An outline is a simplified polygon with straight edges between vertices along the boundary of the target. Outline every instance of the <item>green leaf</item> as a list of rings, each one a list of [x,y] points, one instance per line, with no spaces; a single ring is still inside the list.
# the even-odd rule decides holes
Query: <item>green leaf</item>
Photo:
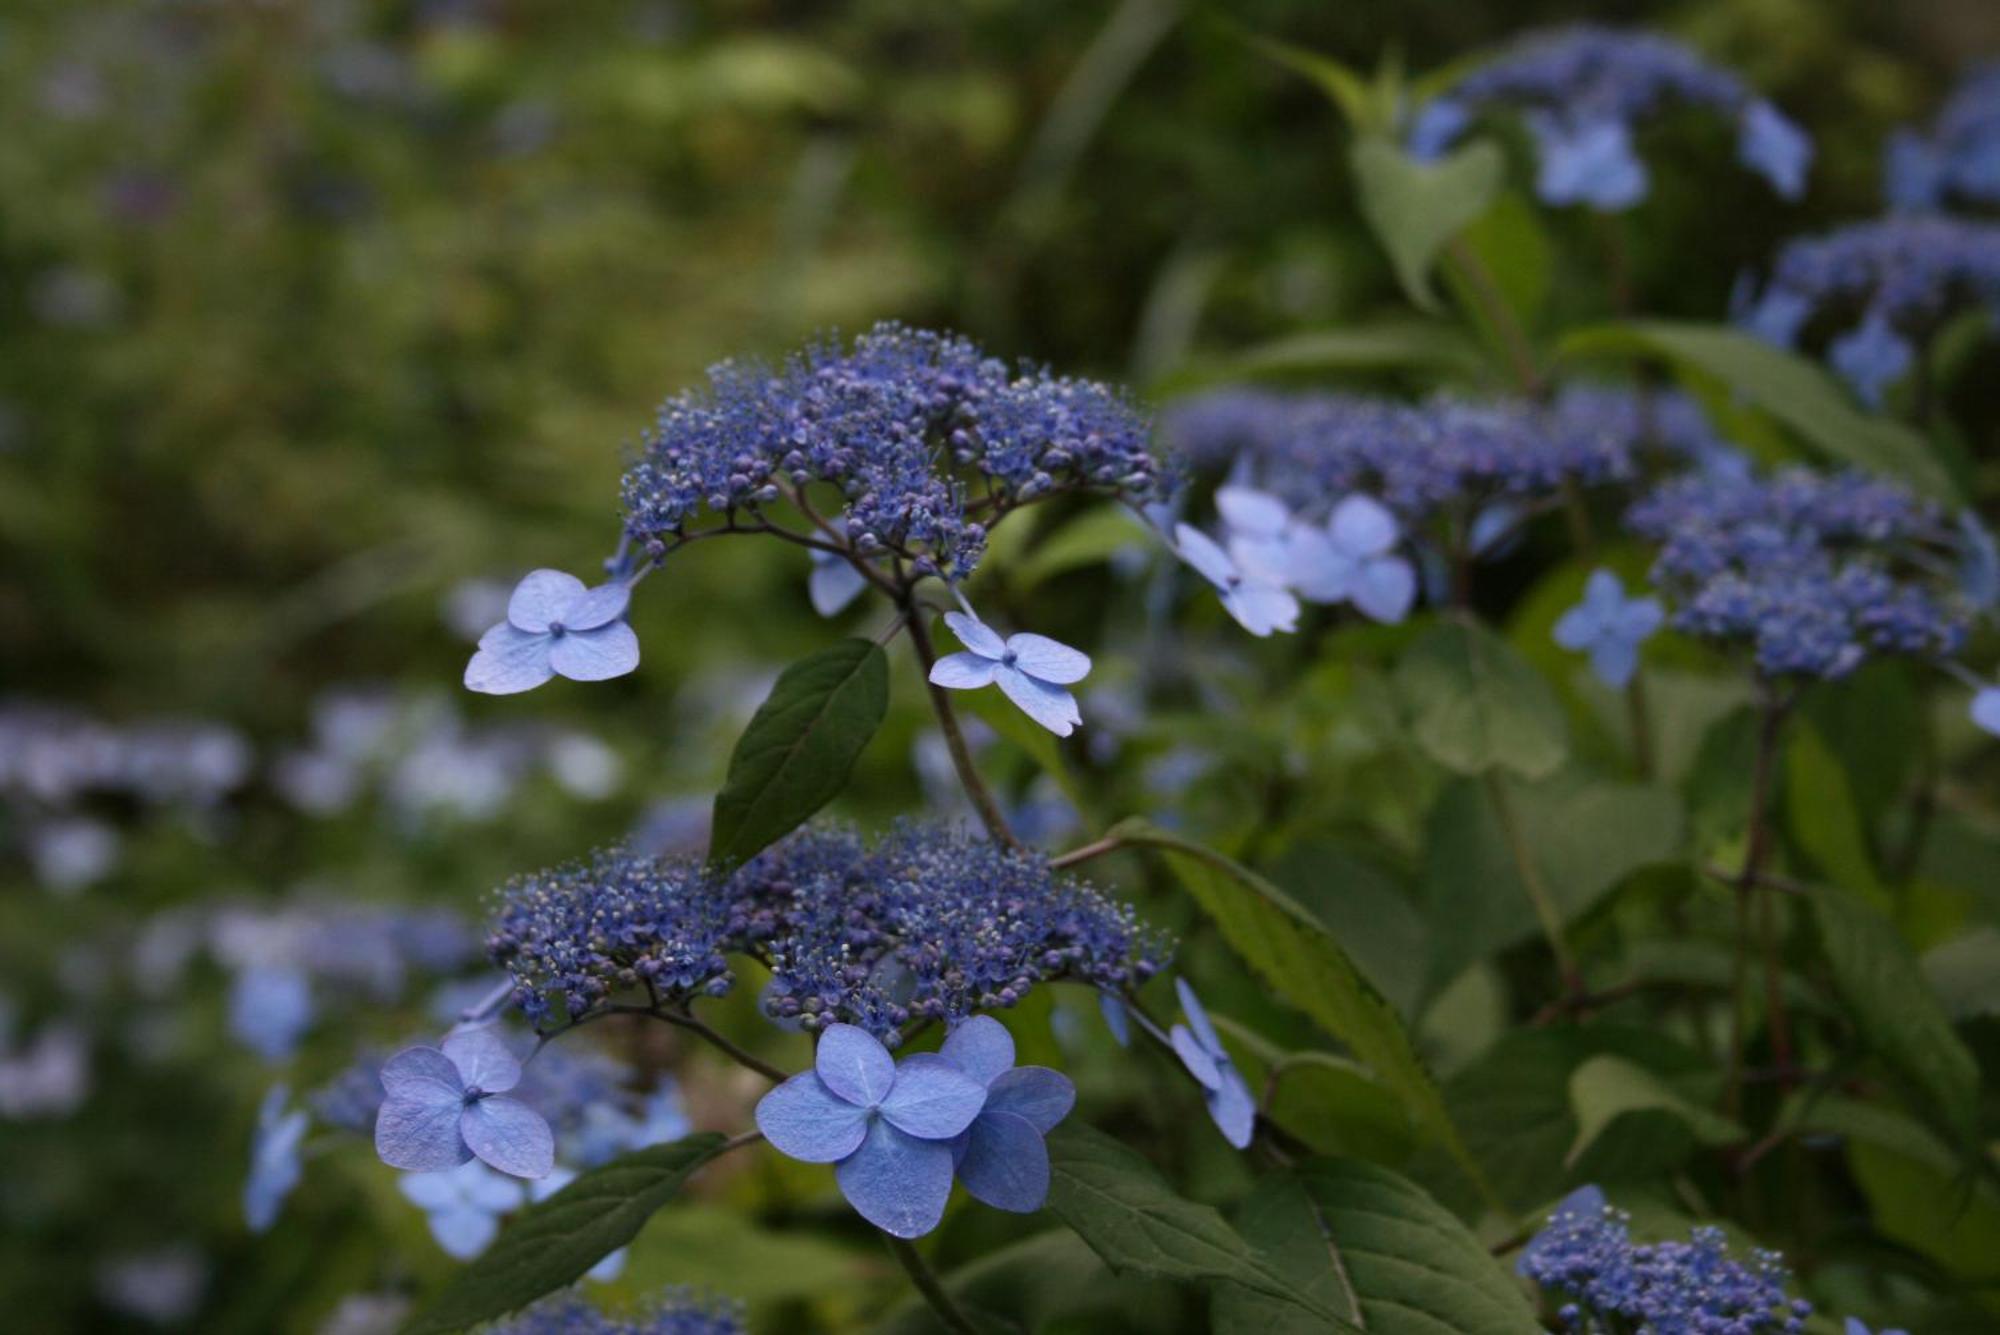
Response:
[[[1974,1131],[1979,1090],[1979,1069],[1973,1054],[1959,1038],[1900,933],[1886,915],[1844,886],[1826,884],[1813,887],[1809,897],[1836,988],[1867,1046],[1914,1084],[1928,1110],[1955,1139],[1964,1142]]]
[[[1388,1170],[1358,1160],[1332,1159],[1307,1162],[1292,1172],[1264,1177],[1238,1214],[1242,1236],[1263,1249],[1293,1282],[1373,1335],[1540,1335],[1541,1329],[1520,1287],[1456,1218],[1414,1184]],[[1248,1290],[1230,1285],[1219,1292],[1213,1305],[1214,1328],[1223,1335],[1304,1335],[1324,1329]]]
[[[1478,347],[1453,325],[1439,320],[1404,318],[1346,325],[1335,329],[1315,330],[1278,337],[1227,356],[1198,359],[1166,376],[1152,386],[1154,395],[1178,394],[1220,383],[1233,383],[1248,379],[1285,379],[1334,371],[1366,371],[1424,369],[1466,377],[1477,376],[1484,366]]]
[[[1340,945],[1312,914],[1264,878],[1220,854],[1135,820],[1116,825],[1111,833],[1126,842],[1159,850],[1197,903],[1217,925],[1232,948],[1292,1004],[1341,1041],[1399,1097],[1415,1122],[1450,1154],[1484,1196],[1490,1190],[1445,1109],[1441,1093],[1417,1053],[1395,1008],[1366,980]]]
[[[1857,411],[1842,387],[1813,363],[1744,332],[1722,326],[1688,322],[1649,320],[1595,326],[1570,333],[1557,350],[1563,358],[1659,356],[1717,383],[1781,421],[1815,449],[1839,461],[1898,478],[1931,498],[1953,504],[1963,502],[1960,490],[1923,436],[1893,419]]]
[[[1435,312],[1440,305],[1429,280],[1441,250],[1490,207],[1502,183],[1504,163],[1500,150],[1490,142],[1474,142],[1434,162],[1418,162],[1385,136],[1368,134],[1355,140],[1349,160],[1359,189],[1361,210],[1388,254],[1399,281],[1409,298],[1421,309]]]
[[[886,713],[888,693],[887,660],[880,646],[850,637],[785,668],[735,747],[724,786],[715,799],[709,862],[721,868],[741,863],[806,821],[842,789],[859,754],[873,736]]]
[[[1558,699],[1545,680],[1496,634],[1469,620],[1452,619],[1427,630],[1405,653],[1397,670],[1397,688],[1411,716],[1414,737],[1431,757],[1454,772],[1478,776],[1498,765],[1530,779],[1550,775],[1563,763],[1568,751],[1567,725]]]
[[[510,1223],[487,1251],[464,1268],[414,1318],[403,1335],[442,1335],[499,1317],[577,1280],[608,1254],[631,1241],[652,1214],[673,1198],[693,1173],[720,1154],[727,1142],[721,1134],[701,1133],[668,1145],[638,1151],[583,1174],[545,1201],[532,1206]]]
[[[1569,1098],[1579,1127],[1565,1159],[1565,1166],[1573,1167],[1613,1123],[1630,1114],[1663,1114],[1682,1124],[1698,1143],[1714,1146],[1738,1143],[1746,1138],[1742,1127],[1685,1097],[1648,1069],[1614,1055],[1599,1055],[1584,1062],[1569,1077]]]
[[[1288,1313],[1320,1323],[1318,1329],[1352,1330],[1323,1299],[1304,1293],[1264,1255],[1245,1241],[1214,1208],[1179,1197],[1142,1156],[1101,1132],[1072,1121],[1047,1136],[1052,1172],[1048,1206],[1117,1273],[1135,1273],[1161,1279],[1211,1285],[1226,1281],[1243,1286]]]
[[[1801,723],[1795,727],[1786,749],[1784,796],[1788,821],[1793,837],[1824,873],[1846,888],[1879,903],[1887,895],[1878,879],[1845,771],[1815,729]]]
[[[1105,505],[1076,516],[1011,567],[1011,580],[1023,593],[1054,576],[1107,561],[1120,551],[1148,541],[1146,526],[1127,508],[1116,505]]]
[[[1252,32],[1224,19],[1225,29],[1255,51],[1317,84],[1351,124],[1357,127],[1385,127],[1392,122],[1396,112],[1396,100],[1393,95],[1385,99],[1379,86],[1373,85],[1358,72],[1332,58],[1311,50]]]

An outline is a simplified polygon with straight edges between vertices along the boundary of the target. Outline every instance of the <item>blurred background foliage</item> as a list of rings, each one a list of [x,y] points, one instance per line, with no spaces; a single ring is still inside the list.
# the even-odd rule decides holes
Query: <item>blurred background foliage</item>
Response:
[[[778,353],[817,333],[891,318],[964,330],[997,351],[1157,389],[1183,384],[1247,344],[1404,310],[1391,272],[1352,206],[1337,123],[1318,89],[1245,47],[1235,24],[1369,68],[1384,59],[1428,71],[1531,24],[1579,17],[1661,25],[1737,69],[1815,133],[1821,153],[1807,201],[1786,207],[1745,174],[1660,168],[1630,240],[1634,286],[1652,312],[1718,319],[1734,280],[1788,235],[1873,212],[1886,129],[1927,114],[1966,57],[2000,50],[2000,9],[1982,0],[1687,0],[1677,3],[1237,3],[860,0],[850,3],[438,0],[14,0],[0,16],[0,686],[7,697],[65,704],[115,722],[166,713],[228,720],[264,757],[306,735],[312,701],[329,686],[370,681],[454,691],[467,647],[439,613],[460,582],[545,564],[585,571],[615,540],[618,471],[660,399],[724,356]],[[478,821],[302,820],[255,784],[212,820],[144,824],[117,871],[79,898],[57,902],[5,851],[0,977],[24,1012],[50,1014],[79,992],[134,1026],[150,1019],[126,989],[87,976],[141,914],[224,896],[278,900],[311,878],[367,900],[445,901],[473,915],[492,884],[619,834],[653,798],[707,795],[771,667],[823,640],[791,553],[707,546],[675,559],[634,611],[646,662],[622,682],[454,706],[470,727],[529,715],[607,736],[629,780],[603,801],[533,778],[499,833]],[[314,1330],[340,1297],[403,1265],[423,1278],[449,1269],[369,1156],[340,1155],[339,1187],[303,1193],[276,1234],[253,1241],[239,1220],[242,1149],[265,1071],[220,1038],[218,977],[164,1066],[105,1053],[94,1097],[72,1121],[0,1125],[0,1284],[13,1330],[116,1329],[100,1262],[192,1240],[209,1276],[196,1330]],[[655,1224],[633,1274],[705,1279],[800,1321],[794,1306],[862,1277],[887,1275],[883,1254],[845,1220],[845,1242],[766,1228],[712,1201]],[[898,681],[898,734],[871,750],[846,808],[877,817],[917,805],[915,691]],[[1171,1324],[1097,1272],[1075,1329]],[[1578,257],[1551,297],[1565,311],[1605,311],[1596,262]],[[1048,629],[1092,624],[1115,588],[1078,576]],[[304,1061],[322,1079],[375,1032],[356,1022]],[[1592,217],[1549,219],[1564,256],[1595,256]],[[1229,1181],[1220,1145],[1189,1135],[1192,1161]],[[799,1173],[771,1156],[743,1173]],[[1254,731],[1215,743],[1276,745]]]

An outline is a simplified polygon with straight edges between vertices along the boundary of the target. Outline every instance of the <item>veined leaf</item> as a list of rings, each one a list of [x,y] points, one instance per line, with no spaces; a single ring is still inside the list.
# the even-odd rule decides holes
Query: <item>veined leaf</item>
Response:
[[[886,657],[879,645],[850,637],[785,668],[736,745],[724,786],[715,799],[709,860],[714,867],[738,865],[807,820],[844,787],[855,762],[886,714],[888,685]]]
[[[1405,653],[1396,676],[1397,687],[1411,713],[1413,734],[1427,753],[1453,772],[1475,776],[1499,766],[1531,779],[1552,774],[1568,754],[1567,726],[1559,701],[1545,680],[1498,636],[1469,620],[1451,619],[1425,632]]]
[[[1500,151],[1492,142],[1474,142],[1434,162],[1419,162],[1382,135],[1366,135],[1356,139],[1349,160],[1360,194],[1360,208],[1389,256],[1398,279],[1410,299],[1422,310],[1435,311],[1441,306],[1431,284],[1431,272],[1442,249],[1490,207],[1502,183],[1505,165]]]
[[[1485,1197],[1492,1191],[1447,1113],[1441,1093],[1417,1053],[1395,1008],[1365,979],[1342,948],[1313,915],[1264,878],[1220,854],[1137,820],[1115,826],[1112,833],[1122,840],[1161,851],[1198,904],[1218,926],[1233,949],[1291,1003],[1340,1040],[1396,1094],[1419,1127],[1446,1150]]]
[[[511,1222],[488,1250],[464,1268],[414,1318],[403,1335],[444,1335],[499,1317],[577,1280],[609,1253],[630,1242],[651,1215],[671,1200],[695,1171],[719,1155],[727,1142],[720,1134],[702,1133],[673,1143],[638,1151],[585,1173],[545,1201],[532,1206]]]
[[[1698,1143],[1709,1145],[1733,1144],[1745,1139],[1744,1128],[1683,1096],[1649,1070],[1615,1055],[1601,1055],[1588,1059],[1570,1075],[1569,1095],[1579,1132],[1565,1156],[1565,1167],[1573,1167],[1614,1121],[1629,1114],[1661,1113],[1682,1124]]]
[[[1411,1182],[1383,1168],[1352,1159],[1322,1159],[1264,1178],[1238,1213],[1239,1230],[1300,1287],[1373,1335],[1540,1335],[1541,1328],[1519,1286],[1457,1218]],[[1239,1286],[1226,1286],[1213,1304],[1214,1327],[1224,1335],[1306,1335],[1323,1329]]]
[[[1117,1273],[1135,1273],[1162,1279],[1211,1285],[1229,1281],[1251,1291],[1276,1309],[1314,1323],[1313,1329],[1341,1331],[1356,1329],[1321,1298],[1304,1293],[1261,1252],[1249,1244],[1214,1208],[1179,1197],[1142,1156],[1101,1132],[1072,1121],[1046,1138],[1053,1170],[1048,1206]]]

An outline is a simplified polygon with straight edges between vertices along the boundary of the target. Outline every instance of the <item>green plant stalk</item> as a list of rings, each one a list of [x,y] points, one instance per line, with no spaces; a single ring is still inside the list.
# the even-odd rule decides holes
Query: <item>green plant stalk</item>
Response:
[[[1483,781],[1517,871],[1536,914],[1561,974],[1566,995],[1574,997],[1584,994],[1583,981],[1564,939],[1561,914],[1534,860],[1512,804],[1497,770],[1489,769],[1483,776]]]
[[[920,1294],[936,1313],[943,1324],[956,1335],[978,1335],[977,1329],[944,1288],[938,1277],[921,1255],[908,1241],[885,1233],[884,1238],[890,1250],[903,1268]]]
[[[1635,765],[1639,779],[1650,781],[1654,776],[1655,760],[1650,715],[1643,683],[1643,673],[1635,671],[1625,691],[1629,724],[1633,744]]]
[[[1532,398],[1540,398],[1546,393],[1547,383],[1537,364],[1530,338],[1505,304],[1493,275],[1462,237],[1449,242],[1444,252],[1445,260],[1461,280],[1462,289],[1499,342],[1510,374],[1521,392]]]
[[[960,781],[989,835],[996,843],[1011,848],[1021,847],[994,796],[979,773],[946,690],[930,681],[930,673],[938,658],[921,609],[906,601],[903,607],[911,639],[925,677],[925,684],[949,752]]]
[[[1741,1112],[1747,1035],[1748,976],[1751,945],[1750,896],[1760,885],[1770,849],[1771,833],[1768,810],[1777,751],[1785,711],[1782,703],[1770,695],[1766,686],[1754,756],[1744,865],[1733,880],[1737,897],[1735,957],[1732,973],[1730,1048],[1723,1107],[1732,1118]],[[1783,1005],[1781,968],[1767,911],[1763,947],[1769,1025],[1773,1038],[1774,1054],[1780,1066],[1789,1066],[1789,1024]]]

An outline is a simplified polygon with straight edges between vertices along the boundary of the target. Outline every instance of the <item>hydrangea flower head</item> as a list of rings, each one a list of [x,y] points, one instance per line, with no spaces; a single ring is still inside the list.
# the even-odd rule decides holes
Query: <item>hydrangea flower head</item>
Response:
[[[862,1216],[891,1235],[908,1239],[926,1234],[940,1222],[953,1179],[953,1141],[977,1119],[987,1099],[987,1087],[944,1056],[918,1053],[898,1064],[878,1039],[853,1025],[834,1024],[821,1033],[813,1070],[794,1076],[761,1098],[756,1110],[757,1125],[778,1151],[805,1162],[834,1164],[839,1190]]]
[[[249,967],[238,973],[229,993],[228,1018],[232,1034],[267,1062],[278,1063],[290,1057],[313,1022],[314,1006],[309,980],[303,970],[285,965],[267,964]]]
[[[468,1161],[453,1168],[407,1174],[398,1181],[400,1194],[424,1212],[431,1234],[448,1255],[466,1261],[483,1253],[498,1234],[501,1216],[521,1207],[527,1197],[522,1183],[493,1171],[482,1162]]]
[[[646,1307],[629,1316],[614,1318],[587,1302],[573,1290],[552,1295],[486,1329],[488,1335],[745,1335],[744,1315],[737,1304],[700,1296],[687,1289],[670,1288],[657,1295]]]
[[[548,1123],[529,1106],[505,1094],[521,1081],[522,1065],[490,1029],[465,1029],[448,1036],[438,1048],[419,1046],[400,1051],[381,1067],[381,1083],[386,1094],[375,1120],[375,1142],[380,1159],[392,1166],[416,1173],[452,1169],[476,1157],[500,1171],[524,1178],[541,1178],[553,1168],[553,1135]]]
[[[1584,203],[1603,211],[1621,211],[1641,201],[1647,193],[1647,172],[1631,147],[1634,131],[1676,107],[1703,107],[1729,118],[1738,132],[1738,161],[1766,179],[1784,199],[1800,195],[1813,152],[1809,137],[1767,101],[1758,97],[1736,76],[1713,65],[1685,45],[1658,34],[1587,25],[1528,32],[1418,111],[1408,140],[1412,152],[1427,159],[1445,152],[1488,110],[1509,109],[1522,114],[1538,146],[1538,195],[1550,204]]]
[[[986,1089],[985,1103],[977,1117],[952,1143],[958,1178],[975,1198],[997,1209],[1031,1214],[1044,1204],[1050,1183],[1050,1162],[1043,1138],[1068,1115],[1075,1103],[1075,1087],[1067,1077],[1047,1067],[1016,1067],[1014,1040],[1004,1025],[983,1014],[966,1020],[947,1037],[939,1053],[980,1082]]]
[[[1240,1150],[1248,1146],[1255,1130],[1256,1108],[1247,1083],[1235,1067],[1196,994],[1183,978],[1176,978],[1176,989],[1187,1024],[1175,1024],[1169,1035],[1175,1054],[1202,1087],[1210,1115],[1229,1143]]]
[[[1582,601],[1559,617],[1552,632],[1556,643],[1568,651],[1589,653],[1593,673],[1606,685],[1618,690],[1628,685],[1637,671],[1639,646],[1661,627],[1665,614],[1659,599],[1650,597],[1627,597],[1616,574],[1600,567],[1589,576]]]
[[[1744,327],[1778,345],[1796,347],[1812,330],[1827,329],[1830,360],[1863,398],[1872,404],[1915,363],[1916,353],[1944,324],[1969,309],[2000,313],[2000,225],[1938,216],[1895,216],[1841,227],[1824,235],[1792,241],[1781,250],[1762,288],[1742,306],[1737,319]]]
[[[945,623],[966,649],[937,660],[928,677],[933,684],[951,689],[975,689],[994,684],[1029,717],[1058,736],[1068,737],[1082,721],[1074,696],[1067,688],[1089,673],[1092,661],[1083,653],[1048,637],[1024,632],[1003,638],[969,612],[946,612]]]
[[[589,588],[568,573],[540,568],[524,576],[509,599],[506,617],[479,637],[478,648],[466,667],[464,683],[471,690],[491,694],[512,694],[532,689],[559,675],[578,681],[600,681],[624,675],[636,669],[640,655],[637,636],[623,619],[630,600],[629,584],[615,582]]]
[[[257,1126],[253,1135],[250,1168],[243,1195],[245,1218],[252,1232],[263,1233],[273,1225],[284,1202],[301,1177],[299,1150],[308,1126],[308,1115],[303,1109],[286,1110],[290,1091],[279,1083],[268,1090],[260,1106]]]

